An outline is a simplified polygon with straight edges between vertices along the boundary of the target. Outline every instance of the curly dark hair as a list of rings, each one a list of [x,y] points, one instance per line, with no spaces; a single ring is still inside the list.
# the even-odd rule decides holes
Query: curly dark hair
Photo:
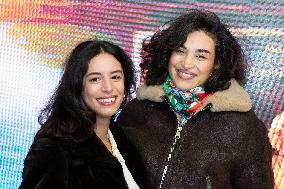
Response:
[[[194,9],[165,24],[166,28],[157,32],[148,40],[144,40],[142,48],[142,62],[140,65],[143,74],[145,74],[145,80],[146,85],[158,85],[162,84],[168,72],[168,65],[170,57],[173,51],[184,44],[189,34],[195,31],[205,31],[215,42],[215,57],[214,68],[211,75],[205,83],[205,90],[208,91],[213,92],[226,89],[230,86],[230,79],[235,78],[242,86],[245,82],[244,66],[246,62],[245,56],[238,42],[231,33],[226,25],[221,22],[217,15],[210,11]]]
[[[74,139],[78,141],[88,138],[93,132],[96,114],[91,109],[87,107],[82,97],[83,81],[84,76],[87,72],[89,63],[92,58],[102,53],[107,53],[113,55],[121,64],[125,79],[124,81],[125,89],[125,93],[124,104],[129,94],[132,93],[132,89],[135,88],[135,82],[132,62],[128,55],[118,46],[106,41],[91,40],[83,42],[76,46],[67,60],[62,78],[57,88],[44,109],[40,113],[38,120],[41,126],[35,137],[35,140],[48,136],[56,136]]]

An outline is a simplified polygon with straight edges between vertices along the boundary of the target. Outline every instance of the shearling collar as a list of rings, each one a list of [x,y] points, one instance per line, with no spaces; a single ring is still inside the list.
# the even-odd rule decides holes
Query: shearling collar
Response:
[[[218,91],[206,98],[203,104],[198,111],[199,111],[206,106],[206,105],[211,104],[210,109],[212,112],[231,111],[245,112],[249,111],[252,107],[252,104],[249,96],[247,92],[239,85],[235,79],[233,79],[232,78],[230,87],[227,89],[222,91]],[[142,100],[147,99],[156,102],[161,102],[164,100],[163,97],[164,93],[162,85],[148,86],[144,85],[140,87],[139,88],[137,92],[137,99]]]

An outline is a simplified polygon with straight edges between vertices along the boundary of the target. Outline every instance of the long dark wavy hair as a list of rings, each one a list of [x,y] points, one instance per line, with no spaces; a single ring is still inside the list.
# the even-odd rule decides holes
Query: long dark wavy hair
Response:
[[[158,85],[162,84],[168,72],[168,66],[170,57],[173,51],[185,43],[188,35],[189,34],[195,31],[205,31],[215,42],[215,57],[214,68],[211,75],[205,83],[205,90],[208,91],[213,92],[226,89],[230,86],[230,79],[235,78],[242,86],[245,82],[244,65],[246,65],[246,61],[245,56],[238,42],[228,29],[226,25],[221,22],[217,15],[210,11],[194,9],[165,24],[166,28],[157,32],[149,39],[144,40],[142,48],[142,62],[140,66],[145,76],[144,80],[147,85]]]
[[[38,120],[41,126],[35,137],[35,140],[48,136],[55,136],[69,138],[79,141],[88,138],[93,132],[93,126],[96,121],[96,114],[91,109],[87,107],[82,97],[83,79],[84,76],[87,72],[89,63],[92,58],[102,53],[107,53],[114,56],[121,64],[125,79],[124,81],[126,100],[128,96],[135,87],[134,75],[132,62],[128,55],[118,46],[106,41],[89,40],[81,43],[74,48],[66,62],[64,72],[60,82],[57,88],[44,109],[40,113]]]

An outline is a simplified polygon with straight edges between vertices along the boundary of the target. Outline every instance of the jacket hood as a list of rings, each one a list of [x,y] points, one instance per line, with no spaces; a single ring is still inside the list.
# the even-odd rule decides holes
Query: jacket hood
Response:
[[[214,93],[205,99],[204,102],[201,107],[196,111],[199,111],[209,104],[211,104],[210,109],[212,112],[231,111],[245,112],[249,111],[252,107],[251,99],[250,99],[249,95],[238,83],[234,78],[233,80],[232,78],[230,87],[227,89],[222,91],[218,91]],[[155,85],[151,86],[143,85],[137,90],[137,99],[140,100],[145,100],[145,99],[156,102],[160,102],[164,101],[164,97],[163,99],[164,93],[163,86],[161,85]]]

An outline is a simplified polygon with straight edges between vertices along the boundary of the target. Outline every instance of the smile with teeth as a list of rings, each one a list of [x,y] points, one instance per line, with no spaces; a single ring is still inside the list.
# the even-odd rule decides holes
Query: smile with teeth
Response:
[[[116,97],[111,97],[113,98],[98,98],[97,100],[100,104],[105,105],[111,105],[115,103],[115,101]]]
[[[177,71],[178,78],[179,77],[182,79],[191,79],[195,77],[196,75],[196,74],[191,72],[179,69]]]

